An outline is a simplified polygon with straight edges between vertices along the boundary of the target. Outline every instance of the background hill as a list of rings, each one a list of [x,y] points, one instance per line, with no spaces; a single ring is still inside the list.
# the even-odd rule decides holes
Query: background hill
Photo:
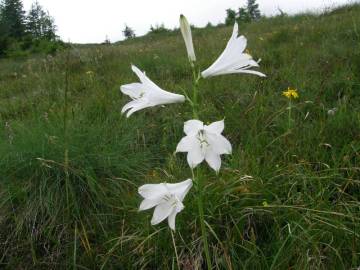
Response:
[[[119,112],[128,99],[118,91],[120,85],[138,81],[129,66],[132,62],[164,89],[179,93],[191,87],[191,77],[184,44],[179,32],[150,35],[110,45],[77,46],[53,56],[40,55],[24,59],[0,59],[0,265],[7,269],[176,269],[176,263],[171,236],[166,223],[154,227],[150,225],[151,211],[138,213],[140,198],[136,189],[144,183],[177,182],[191,177],[183,154],[172,155],[182,135],[183,122],[192,117],[184,111],[184,105],[174,105],[143,110],[126,119]],[[211,251],[214,269],[355,269],[360,266],[360,192],[359,154],[360,150],[360,5],[350,5],[317,16],[307,14],[262,19],[255,23],[240,25],[240,32],[248,38],[248,49],[255,59],[262,58],[260,70],[269,76],[263,79],[246,75],[221,76],[206,80],[200,85],[201,99],[201,118],[208,123],[225,117],[225,134],[234,147],[232,156],[226,158],[219,179],[206,166],[202,167],[206,189],[205,215],[209,226]],[[202,259],[201,233],[193,194],[189,194],[185,201],[186,208],[178,216],[175,237],[180,262],[183,269],[201,268]],[[201,69],[208,67],[222,51],[232,32],[231,26],[193,30],[194,44]],[[281,93],[289,87],[298,89],[300,97],[294,103],[293,115],[295,124],[288,129],[288,101]]]

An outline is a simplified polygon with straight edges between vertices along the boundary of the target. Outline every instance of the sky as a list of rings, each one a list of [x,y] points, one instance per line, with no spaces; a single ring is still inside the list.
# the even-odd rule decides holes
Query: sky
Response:
[[[179,15],[184,14],[190,23],[196,26],[203,27],[209,22],[213,24],[217,24],[224,21],[226,14],[225,10],[229,8],[236,9],[245,5],[246,0],[180,0],[176,1],[170,0],[63,0],[37,0],[44,9],[48,10],[51,16],[54,17],[58,30],[57,34],[65,41],[69,41],[75,43],[99,43],[104,41],[108,37],[112,42],[120,40],[124,38],[122,32],[126,24],[132,28],[137,36],[145,35],[149,30],[150,26],[163,23],[168,28],[172,29],[178,26]],[[257,0],[261,13],[270,16],[279,14],[278,8],[289,14],[293,14],[306,11],[319,11],[348,3],[352,0]],[[27,11],[35,0],[23,0],[24,7]]]

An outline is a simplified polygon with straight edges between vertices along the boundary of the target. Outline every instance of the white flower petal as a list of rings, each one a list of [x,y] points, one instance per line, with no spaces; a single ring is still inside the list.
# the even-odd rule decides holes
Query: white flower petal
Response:
[[[206,125],[204,128],[205,131],[210,132],[215,134],[219,134],[219,135],[223,132],[224,128],[224,120],[222,120],[220,121],[214,122],[209,125]]]
[[[247,43],[247,39],[243,36],[242,36],[238,38],[238,24],[236,23],[235,22],[232,35],[225,48],[221,55],[219,57],[217,61],[218,64],[221,63],[227,62],[233,60],[232,56],[236,56],[238,53],[240,56],[246,47]]]
[[[138,192],[143,198],[148,199],[156,199],[160,197],[163,197],[168,191],[166,184],[162,183],[158,184],[147,184],[143,185],[138,188]]]
[[[234,26],[233,34],[227,45],[225,49],[218,59],[217,64],[217,69],[223,69],[230,65],[230,63],[232,63],[236,62],[239,57],[243,56],[243,51],[245,50],[247,43],[247,39],[243,36],[237,37],[238,35],[238,26],[236,22]],[[214,65],[215,67],[215,62]]]
[[[258,61],[257,63],[255,60],[254,61],[250,55],[248,55],[249,57],[248,64],[248,68],[255,67],[259,67]]]
[[[232,148],[231,144],[224,136],[220,135],[207,134],[207,138],[208,142],[211,146],[212,151],[220,155],[225,154],[231,154],[232,150]]]
[[[194,144],[194,146],[192,150],[190,151],[188,151],[187,158],[188,165],[192,168],[194,168],[204,160],[205,156],[205,154],[200,145],[200,143],[196,144]]]
[[[169,92],[163,90],[158,86],[151,80],[146,76],[145,72],[143,72],[138,68],[134,65],[132,65],[132,69],[134,73],[138,76],[139,79],[142,83],[144,88],[152,91],[147,91],[150,92],[163,92],[159,94],[173,94]]]
[[[234,24],[232,35],[230,40],[235,40],[238,36],[238,24],[236,21]]]
[[[185,101],[185,97],[182,95],[171,93],[166,91],[159,88],[155,89],[151,89],[153,90],[149,93],[147,98],[150,100],[152,106],[169,104],[174,103],[181,103]]]
[[[138,100],[134,100],[128,103],[122,108],[121,113],[125,113],[128,110],[134,107],[135,107],[139,106],[142,102]]]
[[[240,70],[236,70],[233,72],[231,73],[241,73],[252,74],[257,75],[261,77],[267,77],[266,75],[260,72],[252,70],[246,70],[238,69]]]
[[[152,208],[157,205],[161,202],[163,201],[162,197],[158,197],[160,198],[152,199],[144,199],[141,203],[139,207],[139,211],[147,210],[151,208]]]
[[[132,83],[130,84],[122,85],[120,88],[122,93],[123,93],[129,96],[133,99],[137,99],[141,97],[144,91],[143,92],[143,87],[141,83]]]
[[[198,133],[198,132],[204,128],[203,122],[202,122],[198,120],[189,120],[184,123],[184,133],[187,135],[194,135]]]
[[[236,42],[236,47],[238,54],[243,53],[246,48],[247,44],[247,38],[245,36],[241,35],[242,36],[237,37]]]
[[[168,224],[170,228],[174,231],[175,231],[175,222],[176,216],[178,212],[175,209],[168,217]]]
[[[206,152],[205,159],[211,168],[215,170],[217,172],[219,172],[221,165],[221,160],[220,155],[211,150],[209,150]]]
[[[240,54],[235,56],[234,56],[232,60],[227,62],[227,63],[226,67],[225,64],[222,69],[217,73],[221,74],[223,72],[232,70],[233,71],[237,69],[248,69],[252,67],[258,67],[259,65],[254,61],[250,55],[244,54]]]
[[[176,150],[176,152],[187,152],[192,150],[195,144],[198,144],[198,140],[195,135],[190,135],[183,137],[179,143],[178,144]]]
[[[149,107],[149,105],[145,102],[140,102],[135,106],[134,106],[128,111],[126,116],[127,116],[128,119],[134,112],[138,111],[147,107]]]
[[[153,83],[145,74],[144,72],[143,72],[138,68],[134,65],[131,65],[132,70],[138,77],[141,82],[141,83],[146,85],[147,84]]]
[[[188,192],[191,188],[193,184],[192,181],[192,179],[188,179],[179,183],[173,183],[175,184],[168,183],[167,186],[171,194],[173,194],[182,202],[184,198],[187,194]]]
[[[154,212],[151,222],[152,225],[155,225],[161,222],[169,216],[175,209],[175,207],[168,201],[166,201],[156,206]]]

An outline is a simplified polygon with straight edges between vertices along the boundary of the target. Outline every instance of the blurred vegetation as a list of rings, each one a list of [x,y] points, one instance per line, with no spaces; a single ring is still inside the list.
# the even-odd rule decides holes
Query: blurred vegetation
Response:
[[[56,35],[57,28],[53,19],[48,12],[44,11],[43,7],[36,1],[32,4],[31,8],[26,15],[21,0],[2,0],[0,3],[0,57],[7,57],[12,58],[25,57],[31,54],[37,53],[54,54],[57,50],[65,47],[65,44]]]
[[[256,0],[247,0],[247,2],[245,6],[238,8],[238,11],[234,10],[230,8],[226,10],[225,26],[226,25],[228,26],[233,25],[236,21],[238,24],[247,23],[259,20],[262,16],[260,11],[259,6],[256,2]]]
[[[138,81],[130,68],[131,63],[135,64],[163,89],[178,93],[191,87],[191,76],[183,41],[179,32],[167,32],[128,40],[112,45],[74,46],[53,56],[40,54],[28,59],[0,59],[0,269],[176,269],[176,259],[168,226],[165,222],[154,227],[150,225],[152,211],[138,213],[140,198],[136,189],[144,183],[177,182],[190,178],[185,155],[173,153],[183,133],[183,122],[192,118],[182,103],[139,111],[128,120],[119,113],[128,98],[119,92],[120,85]],[[225,135],[233,144],[233,155],[225,157],[219,177],[206,166],[201,166],[201,175],[206,185],[205,213],[210,236],[213,269],[357,269],[360,264],[360,171],[359,167],[360,139],[360,5],[350,5],[318,15],[304,14],[261,19],[256,22],[241,25],[240,32],[248,38],[248,49],[255,59],[262,59],[260,69],[268,78],[243,75],[220,76],[205,80],[201,85],[201,121],[210,122],[225,118]],[[175,239],[182,269],[201,269],[204,261],[194,193],[189,193],[184,202],[186,208],[178,215]],[[220,55],[232,33],[232,27],[209,27],[192,31],[199,67],[205,69]],[[287,101],[281,92],[289,87],[298,89],[300,97],[293,104],[294,125],[288,130]]]

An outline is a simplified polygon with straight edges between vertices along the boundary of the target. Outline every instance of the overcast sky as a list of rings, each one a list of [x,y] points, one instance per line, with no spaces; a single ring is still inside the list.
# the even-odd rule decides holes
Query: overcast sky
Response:
[[[96,43],[104,41],[107,35],[111,41],[117,41],[123,38],[122,31],[124,28],[125,23],[135,30],[136,35],[142,35],[148,32],[150,25],[154,25],[164,23],[167,28],[173,28],[178,26],[178,18],[180,14],[184,14],[193,25],[200,26],[204,26],[209,22],[216,24],[224,21],[225,15],[225,9],[230,8],[237,9],[245,4],[246,0],[133,0],[37,0],[53,16],[58,27],[58,35],[65,41],[69,41],[77,43]],[[278,8],[287,13],[292,14],[308,10],[313,11],[320,11],[327,7],[332,7],[343,4],[348,3],[350,0],[257,0],[262,13],[269,16],[279,13]],[[25,9],[28,10],[34,0],[23,0]]]

